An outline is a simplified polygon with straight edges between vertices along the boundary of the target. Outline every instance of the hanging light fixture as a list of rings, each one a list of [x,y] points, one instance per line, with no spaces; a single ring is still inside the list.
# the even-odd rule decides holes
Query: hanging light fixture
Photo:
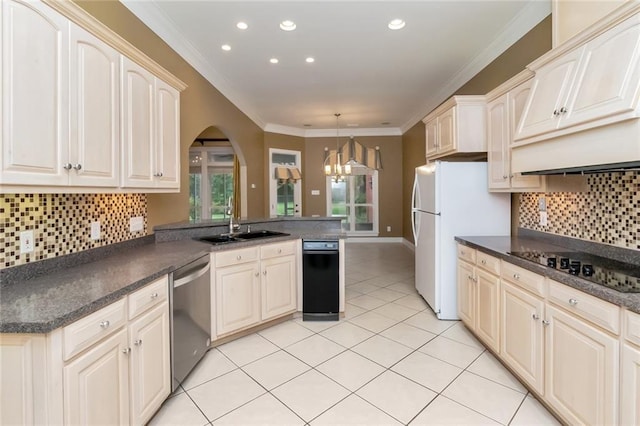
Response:
[[[324,170],[326,176],[332,176],[336,182],[344,180],[345,175],[351,175],[351,164],[342,164],[342,154],[339,145],[339,121],[340,113],[335,113],[336,121],[336,142],[335,161],[332,166],[330,159],[332,154],[326,146],[324,150]]]

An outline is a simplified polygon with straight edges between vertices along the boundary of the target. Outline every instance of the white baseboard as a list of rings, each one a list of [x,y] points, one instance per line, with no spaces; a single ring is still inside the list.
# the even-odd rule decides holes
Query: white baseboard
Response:
[[[415,247],[414,243],[413,243],[405,238],[402,239],[402,244],[409,249],[414,252],[415,252]]]
[[[403,243],[404,238],[400,237],[347,237],[346,243]]]

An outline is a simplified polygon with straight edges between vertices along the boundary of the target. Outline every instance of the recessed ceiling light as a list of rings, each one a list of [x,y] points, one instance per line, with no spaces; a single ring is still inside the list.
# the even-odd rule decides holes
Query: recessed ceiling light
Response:
[[[273,64],[276,64],[280,61],[276,58],[272,58],[268,61]]]
[[[296,29],[296,25],[293,21],[289,20],[284,20],[279,25],[282,30],[287,31],[292,31]]]
[[[240,21],[242,22],[238,22],[236,25],[238,29],[245,30],[248,28],[248,24],[244,22]]]
[[[308,63],[312,63],[315,62],[315,59],[312,57],[308,57],[304,60]]]
[[[221,49],[225,51],[229,51],[231,50],[231,46],[227,44],[225,44],[221,46]]]
[[[394,19],[390,21],[388,25],[388,28],[392,30],[397,30],[401,29],[405,27],[406,23],[404,20],[400,19]]]

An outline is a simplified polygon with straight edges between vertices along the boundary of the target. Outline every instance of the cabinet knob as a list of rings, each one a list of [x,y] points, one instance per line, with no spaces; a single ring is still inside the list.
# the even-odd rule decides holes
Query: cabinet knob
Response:
[[[534,320],[539,320],[540,318],[540,316],[534,313],[535,314],[532,314],[533,321]]]
[[[243,259],[242,258],[241,254],[240,256],[239,254],[236,259],[239,260]]]
[[[77,165],[76,163],[73,167],[74,170],[78,171],[82,169],[82,165],[78,163]]]
[[[138,346],[142,345],[142,341],[143,340],[139,339],[134,341],[134,345]]]
[[[486,260],[482,259],[484,260],[481,260],[481,264],[484,265],[486,265]]]
[[[259,277],[260,273],[258,272],[256,272],[255,275],[257,277]]]
[[[100,324],[99,324],[101,328],[106,329],[110,326],[110,322],[107,320],[100,322]]]
[[[556,117],[560,114],[558,110],[554,110],[553,112],[553,116]]]
[[[560,113],[564,114],[565,113],[568,111],[566,107],[562,107],[560,110]]]
[[[506,179],[510,176],[505,175],[503,175],[503,179]]]
[[[513,179],[514,178],[514,174],[510,174],[509,177],[509,178]]]
[[[573,298],[570,298],[569,300],[569,304],[573,306],[577,305],[578,304],[578,300]]]
[[[267,271],[265,271],[267,270],[263,271],[263,275],[267,276],[265,275],[267,275]]]
[[[163,173],[161,172],[157,172],[159,173],[155,173],[154,176],[157,177],[162,177],[163,175]]]
[[[157,293],[152,293],[150,296],[151,299],[154,299],[158,297],[158,293],[156,292]]]
[[[126,355],[127,355],[131,352],[131,348],[126,348],[121,350],[123,351],[122,352]]]
[[[64,168],[62,169],[68,170],[72,169],[73,166],[69,163],[67,163],[62,166]]]
[[[546,320],[542,320],[542,324],[545,326],[548,326],[550,323],[550,321]]]
[[[278,251],[278,254],[282,253],[282,249],[278,249],[277,253]]]
[[[513,277],[515,280],[519,280],[520,276],[519,274],[515,273],[514,275],[513,273]]]

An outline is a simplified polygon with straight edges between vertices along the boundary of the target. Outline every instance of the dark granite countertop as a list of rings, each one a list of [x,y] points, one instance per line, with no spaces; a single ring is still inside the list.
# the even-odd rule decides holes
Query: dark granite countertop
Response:
[[[462,236],[454,238],[460,243],[494,256],[533,272],[550,278],[556,281],[635,312],[640,314],[640,293],[623,293],[578,277],[517,257],[510,255],[509,252],[527,251],[558,252],[568,251],[566,246],[554,244],[543,238],[537,238],[529,236],[519,237],[479,236]]]

